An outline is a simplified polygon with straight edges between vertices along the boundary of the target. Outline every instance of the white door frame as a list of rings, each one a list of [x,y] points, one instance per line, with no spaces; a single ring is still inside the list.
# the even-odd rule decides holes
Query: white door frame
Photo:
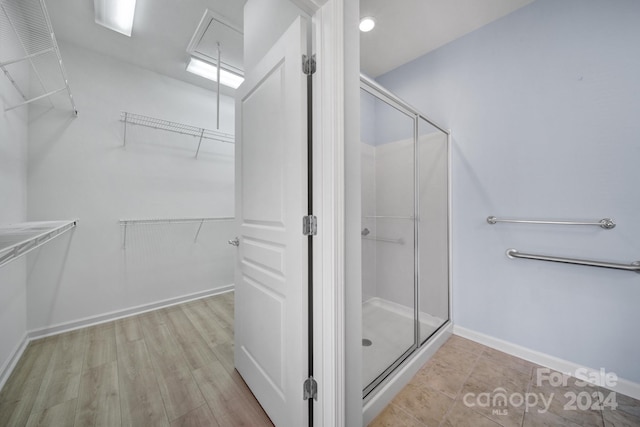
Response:
[[[314,425],[342,427],[346,425],[347,412],[362,414],[361,389],[356,398],[347,399],[345,368],[346,355],[345,340],[345,182],[344,167],[345,143],[345,18],[345,8],[358,11],[357,0],[289,0],[312,17],[312,54],[316,53],[317,69],[313,77],[313,199],[314,213],[318,218],[318,235],[313,241],[314,319],[314,376],[318,382],[318,400],[314,414]],[[359,93],[359,65],[353,71],[355,85],[352,91]],[[355,47],[356,56],[355,61],[359,64],[358,43]],[[348,411],[346,407],[347,401],[355,406]],[[357,17],[350,16],[351,21],[356,20],[353,28],[357,27]]]
[[[344,270],[343,232],[344,214],[343,122],[344,118],[341,85],[342,79],[342,0],[330,0],[313,15],[313,41],[312,52],[316,54],[317,70],[313,77],[313,172],[312,176],[314,213],[318,218],[318,235],[313,240],[314,319],[314,375],[318,381],[318,408],[314,413],[314,426],[344,426],[345,415],[344,376]]]
[[[318,218],[318,235],[313,240],[314,320],[314,376],[318,382],[318,400],[314,414],[314,425],[344,427],[346,418],[345,397],[345,330],[344,315],[345,311],[344,262],[344,140],[344,9],[346,0],[289,0],[312,17],[312,54],[316,53],[317,69],[313,77],[313,199],[314,213]]]

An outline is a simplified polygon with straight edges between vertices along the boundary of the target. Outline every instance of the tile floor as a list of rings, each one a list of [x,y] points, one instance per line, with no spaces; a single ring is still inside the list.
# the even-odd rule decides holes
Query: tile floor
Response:
[[[433,427],[437,426],[450,427],[513,427],[563,426],[634,427],[640,426],[640,401],[591,385],[584,385],[572,378],[457,336],[452,336],[390,404],[369,426],[374,427]]]

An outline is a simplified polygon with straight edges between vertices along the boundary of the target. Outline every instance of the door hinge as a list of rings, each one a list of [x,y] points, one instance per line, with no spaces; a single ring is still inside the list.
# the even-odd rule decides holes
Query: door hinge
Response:
[[[304,381],[303,388],[303,399],[306,400],[312,399],[317,401],[317,390],[318,386],[316,381],[313,377],[309,377]]]
[[[309,57],[309,56],[303,54],[302,57],[302,67],[303,73],[307,75],[311,75],[315,73],[316,69],[316,55],[314,54]]]
[[[303,235],[308,236],[313,236],[317,235],[317,217],[313,215],[310,215],[303,217]]]

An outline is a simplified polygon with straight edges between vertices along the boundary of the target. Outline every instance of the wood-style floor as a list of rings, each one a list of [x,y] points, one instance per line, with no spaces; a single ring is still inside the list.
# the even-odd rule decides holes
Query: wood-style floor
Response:
[[[0,394],[0,426],[131,426],[208,426],[274,426],[235,369],[233,361],[233,293],[228,293],[38,340],[30,343]]]

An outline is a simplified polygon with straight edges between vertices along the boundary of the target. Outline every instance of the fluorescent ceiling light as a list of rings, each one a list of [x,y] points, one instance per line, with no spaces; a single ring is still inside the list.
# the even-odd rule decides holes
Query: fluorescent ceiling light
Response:
[[[187,71],[208,79],[217,82],[217,67],[214,65],[204,61],[192,57],[187,67]],[[220,71],[220,84],[230,87],[234,89],[238,88],[245,78],[221,68]]]
[[[374,18],[370,17],[365,17],[361,19],[359,26],[360,31],[364,32],[368,32],[372,30],[375,26],[375,22]]]
[[[94,0],[94,8],[95,22],[100,25],[125,35],[131,37],[133,23],[136,3],[136,0]]]

